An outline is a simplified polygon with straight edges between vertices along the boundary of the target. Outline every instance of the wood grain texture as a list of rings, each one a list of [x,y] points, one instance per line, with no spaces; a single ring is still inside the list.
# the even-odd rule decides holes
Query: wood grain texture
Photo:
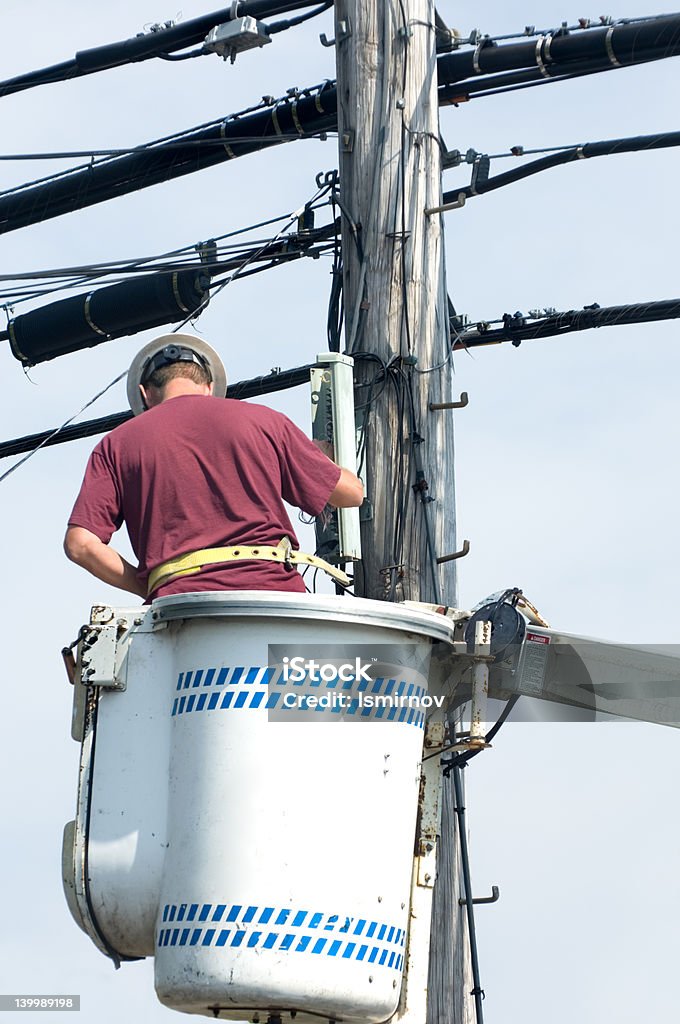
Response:
[[[455,551],[455,507],[452,411],[430,412],[428,403],[452,400],[452,358],[432,373],[417,372],[442,363],[450,353],[441,217],[424,215],[425,208],[440,205],[441,186],[433,5],[427,0],[338,0],[336,7],[341,194],[344,208],[355,224],[363,254],[363,262],[347,218],[343,218],[344,287],[347,347],[351,354],[373,353],[392,365],[390,376],[413,391],[413,416],[407,399],[401,408],[395,385],[375,386],[366,429],[366,490],[375,515],[363,527],[363,565],[356,593],[375,599],[456,602],[455,562],[436,569],[436,588],[426,539],[425,516],[429,516],[434,557]],[[413,491],[419,457],[431,500],[425,506]],[[361,358],[357,364],[357,379],[364,382],[375,377],[379,363]],[[412,420],[422,441],[414,452]],[[368,388],[357,391],[357,405],[367,400]],[[402,359],[412,354],[419,360],[415,369]],[[343,23],[350,26],[350,34],[342,39]]]
[[[344,293],[346,346],[356,360],[356,378],[360,384],[374,379],[380,363],[361,354],[373,353],[392,366],[390,374],[403,388],[377,382],[373,388],[359,387],[356,394],[357,407],[371,399],[366,426],[365,481],[374,516],[362,528],[362,563],[357,566],[355,593],[370,598],[396,601],[408,599],[456,605],[456,562],[439,567],[433,582],[432,558],[456,551],[453,412],[429,410],[429,402],[451,402],[453,390],[441,216],[426,216],[425,209],[441,205],[441,179],[433,3],[428,0],[335,0],[341,199],[347,216],[343,216]],[[438,845],[438,873],[433,902],[427,1018],[416,1024],[471,1024],[473,1016],[466,919],[457,901],[461,893],[457,830],[451,784],[444,780],[442,830]],[[427,506],[413,491],[419,463],[427,483]],[[409,388],[413,398],[413,409],[397,395]],[[428,551],[425,515],[429,517],[433,552]],[[404,359],[412,354],[419,360],[415,369]],[[413,427],[422,440],[414,451]]]

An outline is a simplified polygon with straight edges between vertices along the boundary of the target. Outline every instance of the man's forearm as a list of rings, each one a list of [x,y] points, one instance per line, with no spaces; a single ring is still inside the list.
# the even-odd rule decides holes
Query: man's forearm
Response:
[[[81,527],[69,527],[66,536],[64,546],[67,557],[105,583],[141,597],[146,597],[145,593],[137,578],[137,570],[114,549],[104,544],[93,534]]]

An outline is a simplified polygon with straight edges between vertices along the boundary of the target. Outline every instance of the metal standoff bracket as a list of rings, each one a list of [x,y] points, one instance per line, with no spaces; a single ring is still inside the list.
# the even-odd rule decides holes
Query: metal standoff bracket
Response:
[[[322,46],[329,48],[334,46],[338,43],[350,37],[352,33],[350,18],[346,18],[338,22],[336,38],[329,40],[325,33],[321,33],[319,37]]]
[[[460,399],[458,402],[437,403],[429,403],[429,409],[432,411],[453,409],[466,407],[469,403],[468,392],[461,392]]]
[[[459,551],[439,557],[436,560],[437,564],[442,564],[466,556],[470,550],[470,543],[467,539],[463,541],[463,546]]]
[[[492,895],[488,897],[474,898],[470,901],[473,905],[488,904],[494,903],[498,901],[500,896],[499,888],[493,884],[492,889]],[[458,901],[461,906],[466,905],[468,901],[464,898],[460,897]]]
[[[424,212],[427,215],[432,215],[454,210],[464,207],[466,202],[466,193],[462,191],[458,193],[457,200],[443,205],[431,208],[426,208]]]

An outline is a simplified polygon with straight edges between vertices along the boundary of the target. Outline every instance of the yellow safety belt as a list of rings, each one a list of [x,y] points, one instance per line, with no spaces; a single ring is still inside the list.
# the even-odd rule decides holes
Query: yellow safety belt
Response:
[[[322,569],[335,580],[346,588],[352,582],[344,572],[322,559],[293,549],[288,538],[284,537],[275,548],[268,545],[222,547],[198,550],[167,561],[154,569],[149,575],[147,594],[152,594],[158,587],[166,584],[179,577],[199,573],[205,566],[243,560],[262,560],[283,563],[289,568],[296,564],[306,564]]]

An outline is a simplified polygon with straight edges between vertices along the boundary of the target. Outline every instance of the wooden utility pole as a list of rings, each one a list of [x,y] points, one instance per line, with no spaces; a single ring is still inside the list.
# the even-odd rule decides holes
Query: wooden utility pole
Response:
[[[365,597],[392,600],[410,599],[455,604],[455,562],[436,565],[436,559],[456,551],[452,411],[429,409],[430,404],[452,401],[452,378],[441,217],[424,211],[440,204],[441,189],[434,4],[428,0],[338,0],[335,5],[341,192],[343,211],[344,308],[347,352],[357,358],[357,376],[365,386],[358,389],[355,401],[365,419],[364,471],[370,516],[362,529],[363,571],[355,592]]]
[[[355,594],[394,602],[405,599],[456,605],[455,561],[436,562],[456,551],[452,409],[431,410],[430,405],[452,403],[453,379],[441,216],[424,212],[441,204],[440,147],[436,68],[435,13],[433,0],[336,0],[335,7],[346,351],[354,357],[359,385],[355,397],[364,443],[362,466],[369,514],[362,525],[362,562],[357,565]],[[412,930],[417,924],[418,968],[407,976],[398,1016],[411,1024],[465,1024],[472,1019],[467,930],[459,900],[461,867],[451,783],[443,779],[435,888],[428,897],[416,884],[411,910]]]

